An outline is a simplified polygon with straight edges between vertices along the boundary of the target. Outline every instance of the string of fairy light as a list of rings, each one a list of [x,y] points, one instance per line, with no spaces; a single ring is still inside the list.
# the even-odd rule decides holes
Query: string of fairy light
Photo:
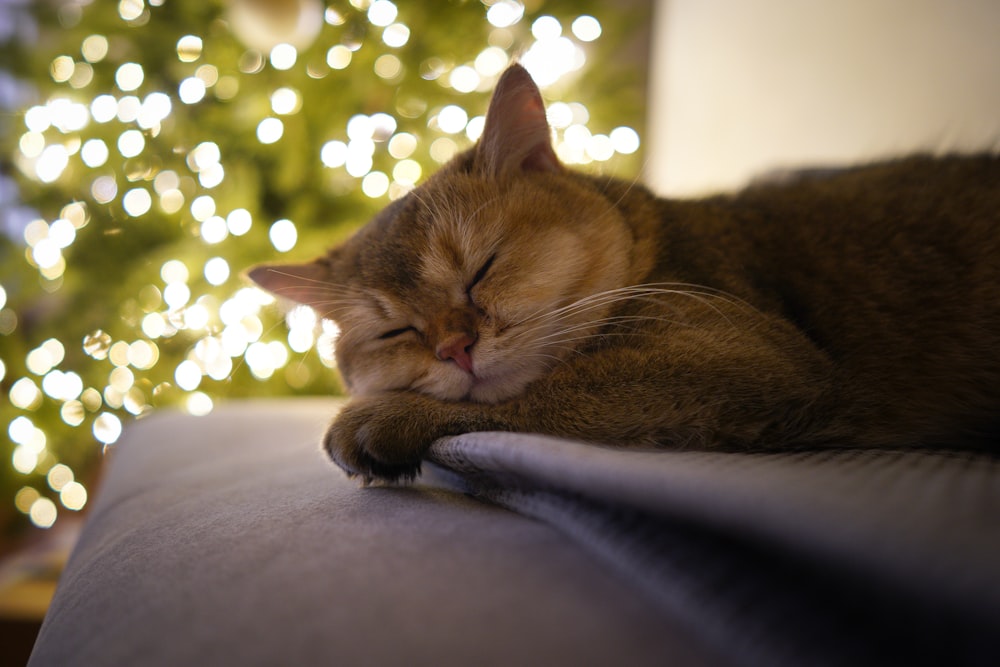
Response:
[[[130,335],[114,337],[102,327],[79,338],[52,337],[33,343],[23,359],[0,358],[0,380],[8,380],[10,404],[17,412],[7,425],[13,468],[27,480],[14,497],[15,506],[38,527],[52,527],[62,510],[78,511],[87,504],[87,488],[52,448],[52,435],[35,415],[44,406],[56,406],[63,425],[88,431],[105,448],[120,438],[125,418],[147,415],[161,393],[179,392],[181,407],[193,415],[205,415],[215,407],[213,382],[223,382],[242,366],[257,380],[267,380],[303,355],[315,355],[323,366],[333,368],[337,327],[305,306],[287,310],[281,337],[269,340],[267,318],[272,297],[239,281],[225,245],[264,225],[275,254],[289,253],[299,245],[300,225],[291,219],[256,220],[249,205],[230,207],[218,193],[235,190],[222,147],[209,135],[183,150],[167,150],[171,139],[164,134],[169,121],[210,100],[234,100],[250,85],[245,79],[265,70],[289,72],[299,68],[312,80],[357,66],[359,41],[330,44],[321,59],[302,57],[303,47],[282,41],[265,50],[245,48],[236,63],[207,62],[206,35],[192,32],[177,39],[171,57],[190,70],[172,89],[151,89],[149,73],[140,61],[115,62],[113,90],[95,90],[95,68],[107,66],[114,53],[108,35],[93,33],[81,39],[78,53],[54,56],[48,71],[59,92],[23,110],[23,127],[12,159],[24,177],[42,185],[78,182],[81,191],[51,219],[32,219],[23,228],[24,259],[38,272],[46,292],[58,292],[73,260],[73,247],[107,207],[119,207],[129,219],[140,221],[152,213],[183,218],[193,240],[207,252],[163,260],[156,280],[137,288]],[[350,117],[338,135],[301,156],[329,174],[331,187],[355,188],[374,201],[404,197],[434,165],[443,163],[481,134],[485,120],[462,105],[463,94],[488,92],[513,58],[515,30],[530,33],[527,49],[519,45],[518,58],[544,90],[587,65],[588,46],[602,36],[602,24],[593,16],[536,16],[528,22],[524,5],[516,0],[483,0],[482,11],[489,28],[487,44],[472,59],[456,63],[433,57],[421,61],[417,74],[451,92],[454,102],[432,107],[406,99],[382,110]],[[317,1],[300,3],[327,26],[339,26],[361,14],[379,40],[381,53],[363,75],[398,84],[412,67],[402,51],[414,36],[399,8],[389,0],[351,0],[341,8],[325,7]],[[568,164],[600,163],[639,150],[639,134],[631,127],[619,126],[605,134],[590,131],[588,107],[578,102],[556,101],[547,109],[558,156]],[[265,146],[281,142],[309,99],[292,84],[271,89],[249,140]],[[171,0],[122,0],[117,4],[118,20],[134,28],[156,25],[158,8]],[[150,382],[154,369],[162,376],[163,346],[182,333],[195,339],[162,381]],[[19,321],[5,286],[0,285],[0,337],[17,335]],[[158,157],[140,173],[124,173],[133,158]],[[68,363],[70,349],[83,350],[90,372]]]

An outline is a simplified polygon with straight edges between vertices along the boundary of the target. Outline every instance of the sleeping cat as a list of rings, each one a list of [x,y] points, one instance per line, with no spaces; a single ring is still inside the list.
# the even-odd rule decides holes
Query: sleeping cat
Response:
[[[585,175],[563,167],[553,150],[541,95],[525,69],[515,64],[498,81],[480,141],[410,193],[391,204],[352,238],[311,263],[255,267],[248,276],[267,291],[310,306],[340,326],[336,360],[353,398],[330,426],[323,445],[345,472],[368,480],[413,478],[431,442],[442,436],[477,430],[532,431],[616,446],[745,450],[842,446],[997,445],[1000,428],[1000,160],[995,156],[913,158],[748,189],[740,194],[693,201],[666,201],[633,183]]]

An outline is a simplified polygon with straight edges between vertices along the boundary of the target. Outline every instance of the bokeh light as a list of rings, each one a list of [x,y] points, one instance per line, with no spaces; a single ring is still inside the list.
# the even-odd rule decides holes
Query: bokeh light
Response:
[[[0,276],[0,340],[10,337],[0,360],[0,417],[10,439],[10,484],[0,502],[14,502],[21,520],[46,528],[88,504],[87,471],[101,451],[126,435],[132,419],[171,405],[194,415],[210,414],[220,397],[299,392],[331,394],[342,391],[334,372],[338,327],[307,307],[292,307],[243,282],[244,268],[286,253],[290,262],[317,255],[384,204],[407,194],[438,167],[480,138],[488,95],[511,60],[520,59],[544,88],[555,150],[566,163],[603,169],[608,161],[637,167],[641,130],[634,100],[578,100],[576,83],[586,67],[617,67],[613,55],[629,19],[622,7],[573,3],[566,0],[452,2],[429,22],[410,5],[389,0],[353,0],[296,14],[303,3],[272,3],[275,14],[250,35],[229,20],[205,24],[203,10],[160,0],[117,0],[110,15],[97,3],[76,3],[66,13],[41,10],[44,3],[14,3],[36,21],[39,39],[24,43],[9,62],[14,78],[10,132],[0,136],[13,184],[26,205],[5,208],[4,229],[13,247]],[[10,199],[6,173],[0,183],[5,205]]]

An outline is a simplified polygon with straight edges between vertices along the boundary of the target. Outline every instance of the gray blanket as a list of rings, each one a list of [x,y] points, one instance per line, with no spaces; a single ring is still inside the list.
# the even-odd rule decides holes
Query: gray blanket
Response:
[[[777,665],[1000,664],[1000,457],[949,451],[841,451],[756,454],[616,450],[532,435],[492,433],[464,435],[435,444],[432,460],[457,473],[453,481],[476,495],[557,526],[614,568],[668,612],[686,619],[691,631],[727,652],[737,664]]]
[[[1000,458],[948,452],[845,452],[762,455],[621,451],[524,434],[467,434],[436,443],[422,479],[407,488],[360,488],[325,461],[316,444],[333,409],[329,400],[232,402],[203,418],[163,412],[130,426],[118,446],[40,633],[30,665],[275,665],[279,664],[466,665],[773,665],[1000,664]]]

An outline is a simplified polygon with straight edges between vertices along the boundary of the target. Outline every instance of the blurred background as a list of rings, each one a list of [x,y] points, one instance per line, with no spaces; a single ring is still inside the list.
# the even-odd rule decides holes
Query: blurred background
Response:
[[[331,357],[336,328],[304,307],[285,312],[239,276],[251,264],[276,259],[305,260],[321,253],[478,137],[490,92],[503,68],[518,57],[544,90],[559,155],[566,162],[595,172],[637,174],[641,165],[650,3],[565,0],[413,2],[381,0],[1,0],[0,5],[0,100],[3,122],[0,132],[0,427],[0,524],[7,544],[25,531],[57,526],[87,507],[104,452],[115,445],[130,422],[167,407],[203,416],[228,397],[341,393]]]

